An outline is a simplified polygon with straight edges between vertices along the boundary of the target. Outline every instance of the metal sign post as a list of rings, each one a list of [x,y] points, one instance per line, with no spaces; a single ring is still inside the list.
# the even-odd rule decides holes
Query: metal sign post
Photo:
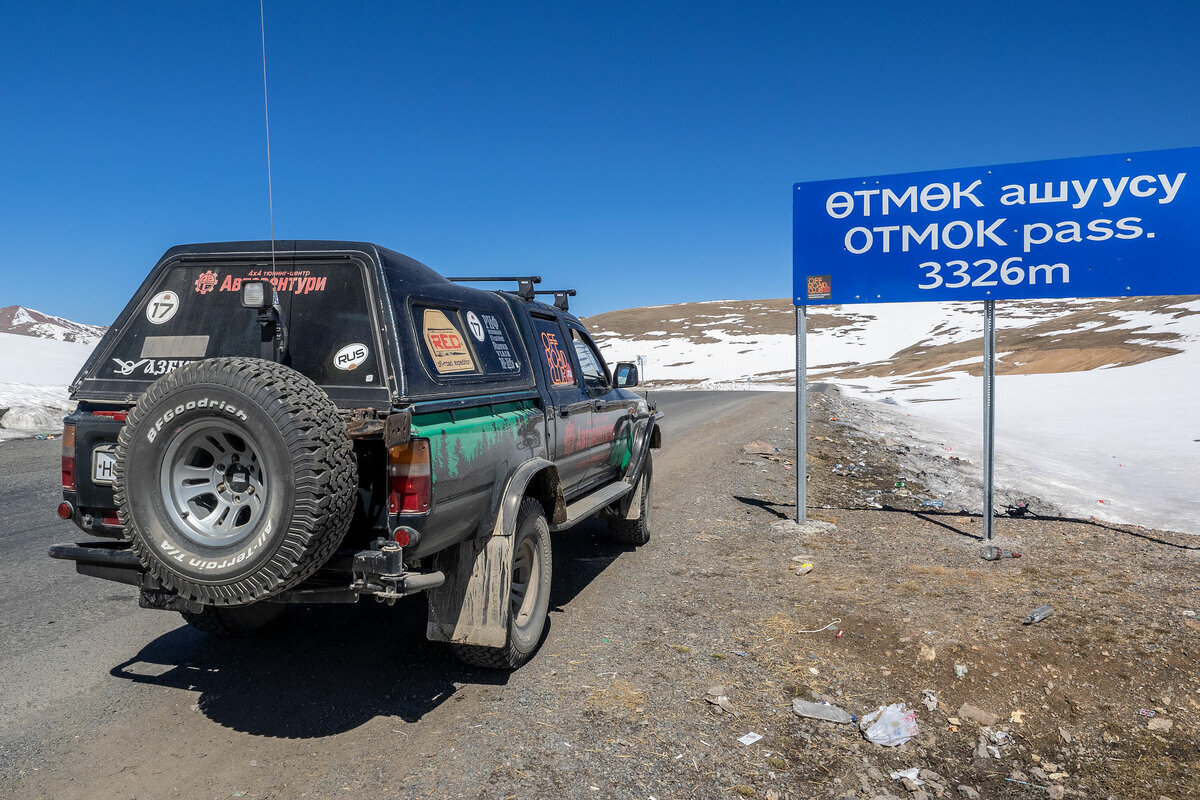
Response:
[[[806,307],[797,305],[795,318],[796,334],[796,447],[797,455],[794,469],[796,473],[796,522],[802,524],[806,521],[807,459],[807,411],[806,398],[807,392],[806,369],[807,356],[806,349]]]
[[[989,541],[993,538],[993,477],[994,455],[993,451],[995,407],[994,396],[995,372],[995,300],[985,300],[984,305],[984,353],[983,366],[984,388],[983,394],[984,404],[984,485],[983,512],[985,539]]]

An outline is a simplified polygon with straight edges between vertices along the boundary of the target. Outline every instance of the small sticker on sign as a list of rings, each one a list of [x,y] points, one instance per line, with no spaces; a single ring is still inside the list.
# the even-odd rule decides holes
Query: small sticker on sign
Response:
[[[807,276],[807,296],[808,300],[819,300],[831,298],[831,275]]]
[[[353,371],[367,359],[369,352],[365,344],[358,343],[352,343],[340,349],[334,356],[334,364],[337,369],[344,371]]]
[[[173,318],[179,307],[179,297],[172,291],[163,291],[151,298],[146,307],[145,314],[149,322],[153,324],[163,324]]]

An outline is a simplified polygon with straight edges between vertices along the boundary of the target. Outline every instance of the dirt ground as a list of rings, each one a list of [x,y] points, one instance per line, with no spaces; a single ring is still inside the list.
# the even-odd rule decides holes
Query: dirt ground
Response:
[[[1057,798],[1189,798],[1200,794],[1200,713],[1198,537],[1097,524],[1025,517],[996,520],[997,544],[1023,556],[989,563],[981,559],[981,519],[919,505],[929,497],[918,474],[903,474],[893,445],[864,438],[855,426],[859,410],[843,397],[812,393],[809,513],[818,523],[799,528],[787,520],[794,512],[792,395],[748,394],[673,440],[656,457],[653,538],[637,551],[607,543],[598,524],[554,536],[555,587],[549,633],[534,661],[510,675],[465,668],[423,637],[423,604],[297,610],[280,628],[249,643],[216,642],[154,612],[89,622],[114,636],[135,626],[161,625],[157,639],[143,629],[113,643],[112,669],[84,694],[41,711],[37,741],[4,739],[0,791],[22,798],[568,798]],[[903,703],[916,712],[917,737],[891,749],[866,741],[857,727],[801,718],[792,711],[793,699],[826,700],[860,717],[886,704]],[[1046,603],[1055,610],[1040,624],[1021,625],[1028,611]],[[748,455],[743,446],[760,439],[781,451]],[[905,784],[890,773],[916,767],[921,785]],[[705,699],[718,686],[734,715]]]

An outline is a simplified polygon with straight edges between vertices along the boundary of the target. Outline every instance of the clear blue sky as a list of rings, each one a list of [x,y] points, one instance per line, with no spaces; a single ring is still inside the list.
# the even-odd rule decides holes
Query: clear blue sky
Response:
[[[722,298],[785,297],[790,295],[790,187],[796,181],[1200,145],[1200,2],[697,2],[289,2],[266,0],[276,237],[369,239],[413,256],[446,273],[534,273],[581,290],[574,307],[581,315],[630,306]],[[258,2],[5,3],[0,14],[0,306],[18,303],[86,322],[108,324],[165,248],[183,242],[267,238],[268,225]]]

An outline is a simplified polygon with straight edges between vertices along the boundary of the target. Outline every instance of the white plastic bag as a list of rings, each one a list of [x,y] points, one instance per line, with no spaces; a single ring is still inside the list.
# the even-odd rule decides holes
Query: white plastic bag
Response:
[[[904,702],[887,706],[882,706],[874,712],[863,717],[860,722],[860,729],[865,737],[873,743],[888,747],[897,746],[915,737],[918,732],[918,725],[916,720],[915,711],[907,710]]]

